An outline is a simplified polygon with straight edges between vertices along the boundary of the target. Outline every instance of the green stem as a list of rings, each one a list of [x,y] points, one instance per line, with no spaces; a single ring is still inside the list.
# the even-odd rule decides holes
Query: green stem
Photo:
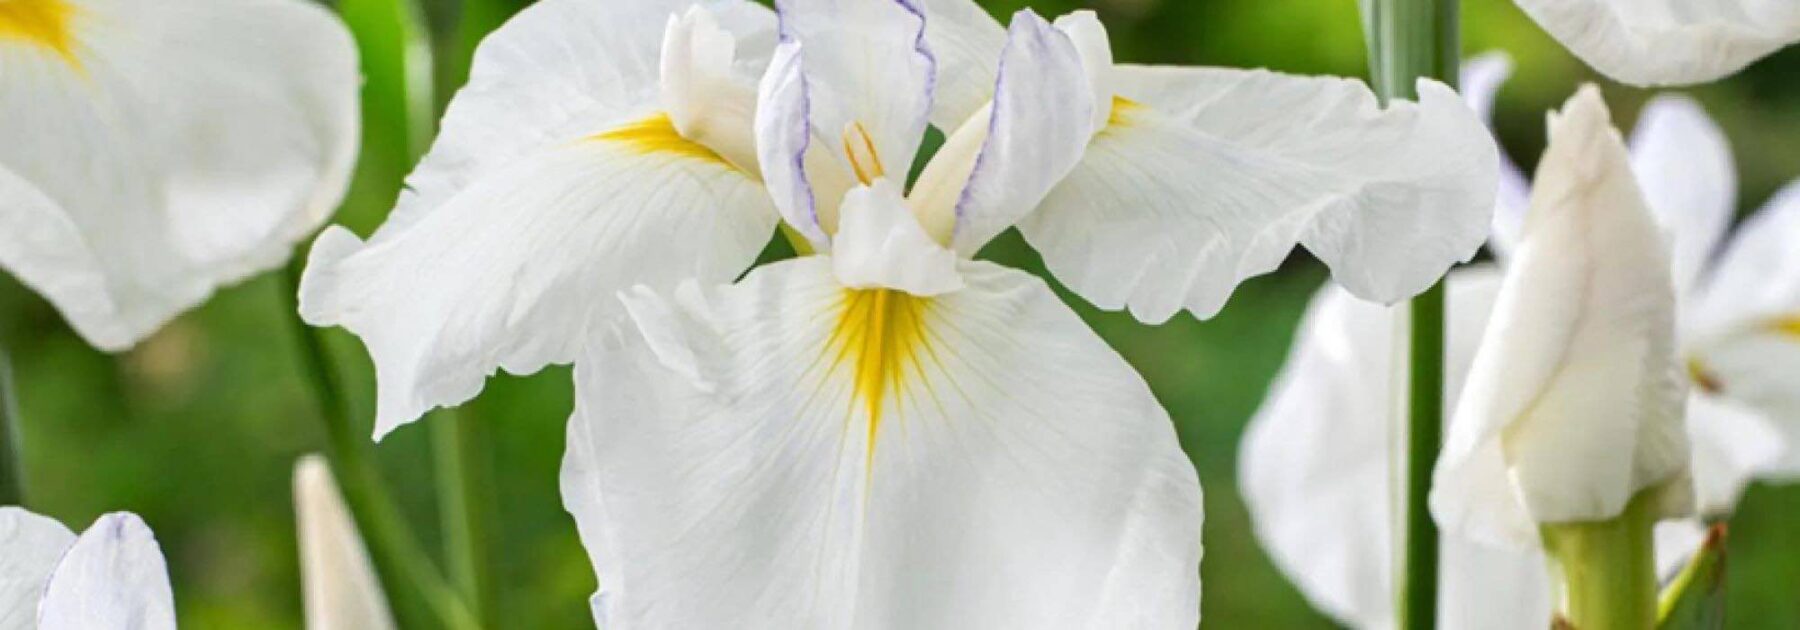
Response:
[[[1658,598],[1657,611],[1658,628],[1669,630],[1680,628],[1723,628],[1723,599],[1725,584],[1725,541],[1728,527],[1723,523],[1715,523],[1710,527],[1703,543],[1676,577],[1662,591]]]
[[[327,354],[321,330],[306,325],[298,319],[297,292],[303,259],[297,257],[288,265],[282,290],[285,310],[283,320],[289,323],[301,345],[303,367],[314,391],[328,444],[327,453],[346,500],[370,553],[383,588],[406,627],[441,627],[459,630],[478,630],[482,627],[455,590],[447,583],[408,529],[374,462],[372,442],[364,431],[352,426],[349,411]],[[431,613],[437,623],[416,618],[422,610]]]
[[[13,505],[23,505],[25,501],[25,485],[24,481],[19,416],[12,379],[10,358],[3,344],[0,344],[0,506]]]
[[[1403,555],[1398,565],[1397,585],[1399,628],[1427,629],[1436,627],[1439,538],[1427,504],[1432,470],[1441,447],[1443,420],[1445,298],[1441,281],[1410,303],[1408,398],[1404,465]],[[1364,0],[1363,7],[1373,86],[1382,100],[1415,99],[1418,78],[1431,78],[1455,86],[1460,54],[1458,0]]]
[[[1546,525],[1541,528],[1545,549],[1550,554],[1553,573],[1561,583],[1560,625],[1578,630],[1648,630],[1655,626],[1658,606],[1653,546],[1653,536],[1655,492],[1646,490],[1630,501],[1619,516],[1606,521]]]
[[[487,625],[495,625],[492,584],[488,580],[491,557],[486,553],[490,527],[484,516],[492,513],[491,462],[480,446],[487,443],[478,417],[469,409],[440,411],[430,421],[437,467],[439,509],[444,538],[444,550],[451,582],[473,609],[473,613]]]

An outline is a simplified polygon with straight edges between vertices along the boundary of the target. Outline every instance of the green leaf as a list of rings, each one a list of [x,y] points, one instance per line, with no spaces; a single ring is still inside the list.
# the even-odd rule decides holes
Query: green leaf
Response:
[[[1659,598],[1657,630],[1717,630],[1724,627],[1726,572],[1726,525],[1719,522],[1711,527],[1703,544],[1681,571],[1663,590]]]

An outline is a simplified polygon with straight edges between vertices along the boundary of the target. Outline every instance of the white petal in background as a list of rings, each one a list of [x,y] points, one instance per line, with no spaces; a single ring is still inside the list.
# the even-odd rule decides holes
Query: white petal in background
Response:
[[[676,131],[673,118],[658,109],[660,34],[697,29],[716,47],[725,33],[683,21],[675,6],[629,4],[622,12],[595,3],[554,0],[532,5],[484,41],[476,54],[473,82],[451,104],[443,136],[409,181],[417,190],[365,244],[343,228],[328,229],[315,244],[301,288],[300,313],[312,325],[341,325],[363,338],[377,367],[377,437],[437,406],[458,404],[473,397],[496,369],[522,374],[572,360],[589,325],[620,314],[613,293],[638,284],[665,286],[690,277],[722,282],[742,273],[766,243],[777,220],[756,173]],[[752,7],[713,12],[711,23],[753,42],[773,24],[766,10]],[[710,83],[729,82],[721,69],[674,63]],[[716,123],[703,108],[729,109],[725,104],[688,103],[683,115]],[[741,91],[702,91],[749,99],[748,76]],[[737,134],[748,135],[752,122],[744,117]]]
[[[827,260],[814,256],[757,269],[737,285],[710,289],[688,286],[669,298],[644,290],[629,297],[638,331],[624,330],[577,365],[578,399],[562,475],[565,505],[574,514],[603,586],[593,603],[601,627],[901,628],[1187,628],[1198,622],[1201,495],[1193,467],[1180,450],[1169,419],[1138,376],[1036,278],[977,261],[962,265],[968,288],[926,300],[890,292],[848,292],[833,281]]]
[[[293,480],[305,620],[309,630],[392,630],[395,625],[386,599],[356,525],[325,460],[317,455],[308,455],[297,461]]]
[[[1304,77],[1230,69],[1118,66],[1113,74],[1118,94],[1109,125],[1094,138],[1080,164],[1019,227],[1058,278],[1103,309],[1129,308],[1141,321],[1161,322],[1184,308],[1203,318],[1216,313],[1240,280],[1272,270],[1300,243],[1332,267],[1334,278],[1361,297],[1388,302],[1409,297],[1436,281],[1452,264],[1472,257],[1488,234],[1495,192],[1496,147],[1482,122],[1457,94],[1439,83],[1420,82],[1421,102],[1396,101],[1383,110],[1365,84],[1349,79]]]
[[[1508,255],[1518,240],[1528,203],[1530,185],[1523,172],[1502,147],[1497,147],[1499,155],[1498,190],[1493,221],[1493,233],[1488,242],[1500,256]],[[1461,68],[1460,91],[1468,104],[1490,128],[1493,123],[1493,112],[1498,92],[1512,72],[1511,58],[1505,52],[1491,51],[1468,59]]]
[[[1734,73],[1758,59],[1800,40],[1800,5],[1787,0],[1516,0],[1519,6],[1541,26],[1578,57],[1611,79],[1638,86],[1679,85],[1712,81]]]
[[[0,62],[8,71],[0,88],[0,265],[46,297],[87,341],[105,350],[125,350],[221,286],[283,263],[295,243],[333,213],[346,188],[359,141],[357,58],[349,32],[325,8],[300,0],[75,0],[45,4],[58,30],[42,41],[0,41]]]
[[[103,516],[79,536],[60,561],[50,576],[39,606],[38,627],[44,630],[86,630],[120,628],[140,630],[175,630],[175,616],[166,563],[151,530],[133,513],[111,513]]]
[[[1750,405],[1773,420],[1773,427],[1784,436],[1785,448],[1781,457],[1762,472],[1782,480],[1800,480],[1800,389],[1795,386],[1794,375],[1800,374],[1800,249],[1793,244],[1800,238],[1800,183],[1790,183],[1765,206],[1741,224],[1702,284],[1693,313],[1695,332],[1688,347],[1693,361],[1711,379],[1719,394]]]
[[[35,630],[39,602],[50,575],[65,552],[76,540],[75,534],[54,519],[35,514],[18,507],[0,506],[0,630]]]
[[[1731,224],[1737,200],[1737,175],[1731,152],[1723,133],[1696,102],[1680,95],[1664,94],[1651,99],[1640,112],[1629,142],[1632,170],[1649,205],[1672,242],[1673,275],[1679,295],[1687,295]]]
[[[1391,376],[1405,367],[1395,360],[1403,311],[1356,299],[1339,287],[1329,284],[1314,297],[1293,349],[1268,398],[1247,429],[1240,455],[1240,482],[1258,538],[1282,570],[1319,609],[1351,627],[1374,629],[1394,627],[1395,583],[1392,568],[1396,515],[1393,504],[1394,454],[1403,397]],[[1543,555],[1539,551],[1492,548],[1447,531],[1441,533],[1439,614],[1443,628],[1506,630],[1546,625],[1552,612],[1551,587]],[[1499,271],[1491,268],[1470,268],[1448,276],[1447,396],[1454,401],[1499,288]],[[1665,575],[1677,568],[1698,547],[1700,527],[1692,522],[1666,523],[1658,529],[1657,558]]]
[[[1635,493],[1658,488],[1660,514],[1677,517],[1691,510],[1688,443],[1683,425],[1685,393],[1675,352],[1675,298],[1666,243],[1631,174],[1628,155],[1596,88],[1584,87],[1550,122],[1550,144],[1539,167],[1522,242],[1513,259],[1451,425],[1443,456],[1438,461],[1431,501],[1433,514],[1446,528],[1485,543],[1533,547],[1538,523],[1605,520],[1618,514]]]

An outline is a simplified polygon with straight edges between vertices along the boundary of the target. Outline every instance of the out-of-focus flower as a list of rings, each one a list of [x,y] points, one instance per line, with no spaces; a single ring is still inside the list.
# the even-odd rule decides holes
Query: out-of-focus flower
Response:
[[[308,455],[296,463],[293,485],[306,623],[309,630],[391,630],[395,625],[382,588],[376,577],[366,548],[327,464],[320,456]]]
[[[128,348],[216,289],[286,261],[294,244],[330,216],[345,191],[359,139],[357,54],[347,29],[321,6],[300,0],[8,0],[0,6],[0,169],[0,265],[47,298],[86,340],[105,351]]]
[[[113,513],[101,517],[78,537],[56,521],[16,507],[0,507],[0,630],[85,630],[101,628],[136,628],[146,630],[175,630],[175,614],[165,561],[152,532],[134,513]]]
[[[778,2],[783,38],[763,79],[757,111],[758,160],[777,209],[816,255],[759,268],[735,285],[632,290],[623,296],[632,320],[597,338],[577,367],[578,405],[570,430],[562,487],[603,584],[593,603],[600,625],[666,627],[1192,627],[1198,615],[1200,488],[1163,411],[1140,378],[1038,280],[970,257],[1015,223],[1077,290],[1099,303],[1160,322],[1184,308],[1210,316],[1242,278],[1267,270],[1303,241],[1356,290],[1388,299],[1407,297],[1479,246],[1491,209],[1495,152],[1479,120],[1442,85],[1423,82],[1424,101],[1381,108],[1361,83],[1228,70],[1114,66],[1102,25],[1085,11],[1048,23],[1029,11],[1015,15],[988,105],[946,125],[933,111],[944,76],[931,24],[945,8],[894,0]],[[951,132],[909,190],[903,177],[931,123]]]
[[[1400,394],[1395,388],[1396,331],[1403,313],[1352,297],[1340,288],[1326,287],[1313,299],[1289,358],[1268,399],[1250,425],[1242,447],[1239,478],[1259,537],[1283,570],[1319,608],[1356,627],[1391,627],[1393,618],[1392,552],[1395,534],[1391,491]],[[1786,192],[1740,227],[1732,245],[1704,277],[1705,262],[1730,216],[1733,174],[1723,138],[1694,103],[1664,95],[1650,102],[1631,135],[1632,165],[1653,211],[1673,239],[1674,273],[1684,314],[1693,310],[1700,288],[1721,277],[1755,277],[1768,292],[1761,300],[1733,300],[1743,321],[1759,321],[1761,304],[1782,303],[1780,288],[1800,285],[1800,260],[1784,261],[1787,250],[1774,246],[1800,230],[1790,218],[1795,193]],[[1786,478],[1784,456],[1794,457],[1782,432],[1795,425],[1777,412],[1758,412],[1748,401],[1696,385],[1687,408],[1687,428],[1694,447],[1692,468],[1699,505],[1706,515],[1728,515],[1749,478]],[[1550,616],[1549,587],[1541,553],[1487,548],[1445,531],[1442,552],[1440,614],[1447,628],[1508,628],[1540,624]],[[1499,283],[1496,269],[1473,268],[1449,274],[1448,400],[1455,400]],[[1504,159],[1493,244],[1503,264],[1516,246],[1530,184]],[[1509,67],[1503,55],[1484,55],[1467,63],[1462,81],[1471,105],[1485,117]],[[1700,534],[1692,523],[1664,523],[1658,530],[1658,559],[1665,569],[1686,558]],[[1695,322],[1683,317],[1683,353],[1693,362]],[[1778,381],[1786,372],[1765,370],[1752,382]]]
[[[1671,518],[1693,512],[1690,452],[1684,421],[1686,388],[1676,350],[1676,305],[1670,258],[1662,234],[1632,174],[1629,155],[1596,88],[1587,85],[1549,120],[1549,145],[1538,168],[1519,246],[1512,255],[1490,320],[1467,377],[1434,476],[1430,502],[1434,517],[1447,529],[1486,544],[1535,548],[1540,525],[1605,521],[1616,517],[1641,493],[1648,495],[1652,513]]]
[[[685,278],[724,283],[742,274],[769,240],[778,221],[765,192],[753,135],[757,82],[777,38],[774,16],[768,9],[744,0],[631,0],[627,1],[547,0],[529,6],[483,41],[477,50],[470,82],[452,99],[436,142],[414,173],[393,214],[366,244],[343,228],[329,228],[316,243],[301,289],[301,315],[313,325],[342,325],[362,338],[375,361],[378,381],[377,438],[435,406],[458,404],[473,397],[496,368],[523,374],[573,359],[587,331],[622,314],[614,294],[633,285],[672,286]],[[943,50],[937,61],[955,72],[942,86],[942,111],[961,116],[984,100],[1003,35],[998,25],[976,9],[977,20],[953,13],[928,36]]]
[[[1518,5],[1557,40],[1598,71],[1618,81],[1641,86],[1690,84],[1715,80],[1731,74],[1758,59],[1800,40],[1800,4],[1787,0],[1516,0]]]

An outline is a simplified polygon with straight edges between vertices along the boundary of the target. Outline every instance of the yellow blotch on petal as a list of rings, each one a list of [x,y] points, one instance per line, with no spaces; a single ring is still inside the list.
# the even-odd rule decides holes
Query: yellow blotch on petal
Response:
[[[853,381],[853,405],[860,406],[866,413],[869,425],[869,457],[873,457],[874,445],[881,426],[884,405],[903,387],[910,370],[916,378],[923,367],[922,359],[932,353],[924,326],[931,300],[888,289],[846,290],[842,311],[831,336],[831,347],[835,348],[834,368],[848,364]]]
[[[1800,315],[1789,315],[1776,318],[1769,323],[1769,328],[1778,335],[1787,337],[1800,342]]]
[[[1114,95],[1107,123],[1108,127],[1117,126],[1127,124],[1133,111],[1140,109],[1144,106],[1137,102],[1121,96]]]
[[[738,168],[709,147],[682,136],[677,130],[668,114],[660,113],[592,136],[591,140],[617,143],[642,154],[664,153],[706,161],[734,169]]]
[[[0,0],[0,43],[15,42],[37,47],[53,53],[73,67],[80,68],[80,62],[75,53],[76,42],[71,26],[78,12],[78,8],[64,0]]]

